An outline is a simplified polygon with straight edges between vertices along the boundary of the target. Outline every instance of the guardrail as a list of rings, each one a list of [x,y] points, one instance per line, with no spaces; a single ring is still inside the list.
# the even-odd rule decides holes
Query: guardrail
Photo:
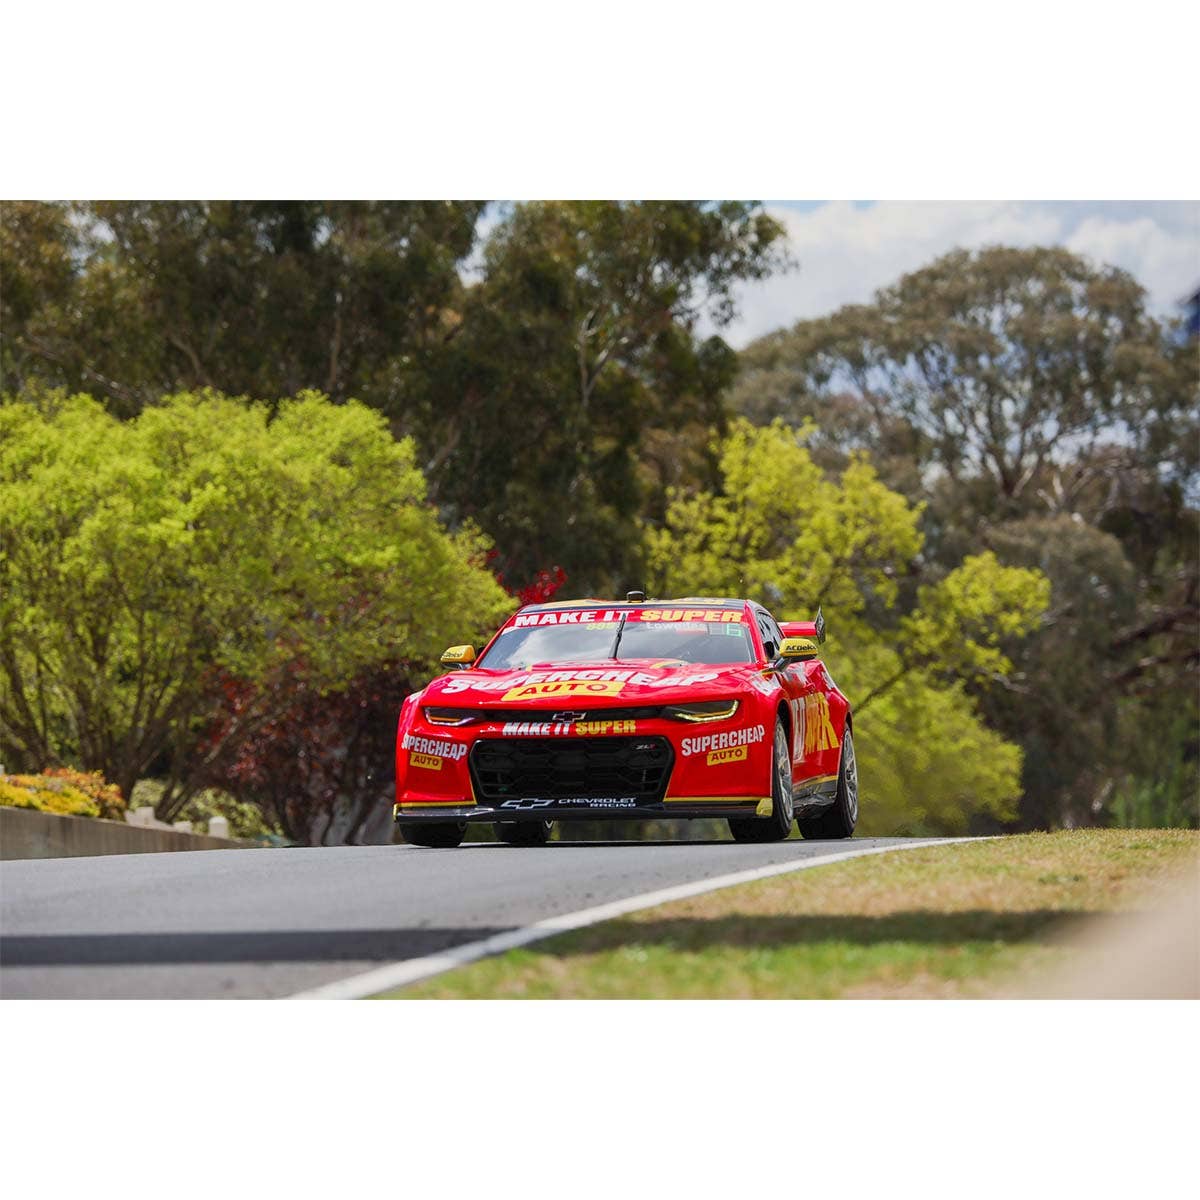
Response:
[[[0,860],[67,857],[255,847],[257,843],[193,833],[156,823],[151,825],[118,822],[85,817],[63,816],[34,810],[0,806]]]

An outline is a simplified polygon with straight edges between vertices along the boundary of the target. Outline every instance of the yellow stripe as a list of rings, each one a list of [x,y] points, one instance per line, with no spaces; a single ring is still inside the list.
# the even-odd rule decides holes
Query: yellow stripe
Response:
[[[670,804],[761,804],[764,799],[769,803],[771,798],[739,796],[735,797],[720,796],[679,797],[667,796],[664,802]]]

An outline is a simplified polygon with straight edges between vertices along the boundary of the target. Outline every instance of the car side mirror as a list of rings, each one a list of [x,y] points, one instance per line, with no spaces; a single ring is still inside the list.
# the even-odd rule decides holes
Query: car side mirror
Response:
[[[476,660],[476,649],[471,645],[463,645],[451,646],[441,655],[440,662],[445,665],[457,666],[461,668],[468,666]]]
[[[778,657],[783,660],[790,662],[800,662],[812,660],[818,657],[819,651],[817,644],[809,638],[803,637],[789,637],[784,639],[780,647]]]

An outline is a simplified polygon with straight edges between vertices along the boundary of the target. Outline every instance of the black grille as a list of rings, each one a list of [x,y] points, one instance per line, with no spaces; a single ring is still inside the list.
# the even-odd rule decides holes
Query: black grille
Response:
[[[669,743],[664,737],[622,737],[518,738],[480,739],[472,748],[469,761],[478,801],[489,805],[509,799],[634,798],[642,805],[663,800],[674,757]]]

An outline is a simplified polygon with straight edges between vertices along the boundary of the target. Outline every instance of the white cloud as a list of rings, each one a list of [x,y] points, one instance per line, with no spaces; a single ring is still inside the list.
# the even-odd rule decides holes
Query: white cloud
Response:
[[[770,212],[784,224],[798,270],[740,289],[740,317],[723,335],[737,347],[771,330],[831,312],[844,304],[869,301],[875,290],[955,247],[973,248],[996,243],[1011,245],[1060,244],[1099,261],[1128,269],[1148,289],[1151,308],[1171,313],[1182,296],[1200,281],[1200,204],[1177,204],[982,202],[887,202],[864,206],[834,201],[806,211],[771,205]]]
[[[1163,311],[1171,309],[1200,283],[1200,218],[1194,215],[1190,229],[1172,230],[1148,216],[1124,221],[1112,220],[1102,216],[1091,216],[1084,219],[1066,240],[1067,247],[1094,260],[1112,264],[1128,270],[1147,288],[1152,306]]]

